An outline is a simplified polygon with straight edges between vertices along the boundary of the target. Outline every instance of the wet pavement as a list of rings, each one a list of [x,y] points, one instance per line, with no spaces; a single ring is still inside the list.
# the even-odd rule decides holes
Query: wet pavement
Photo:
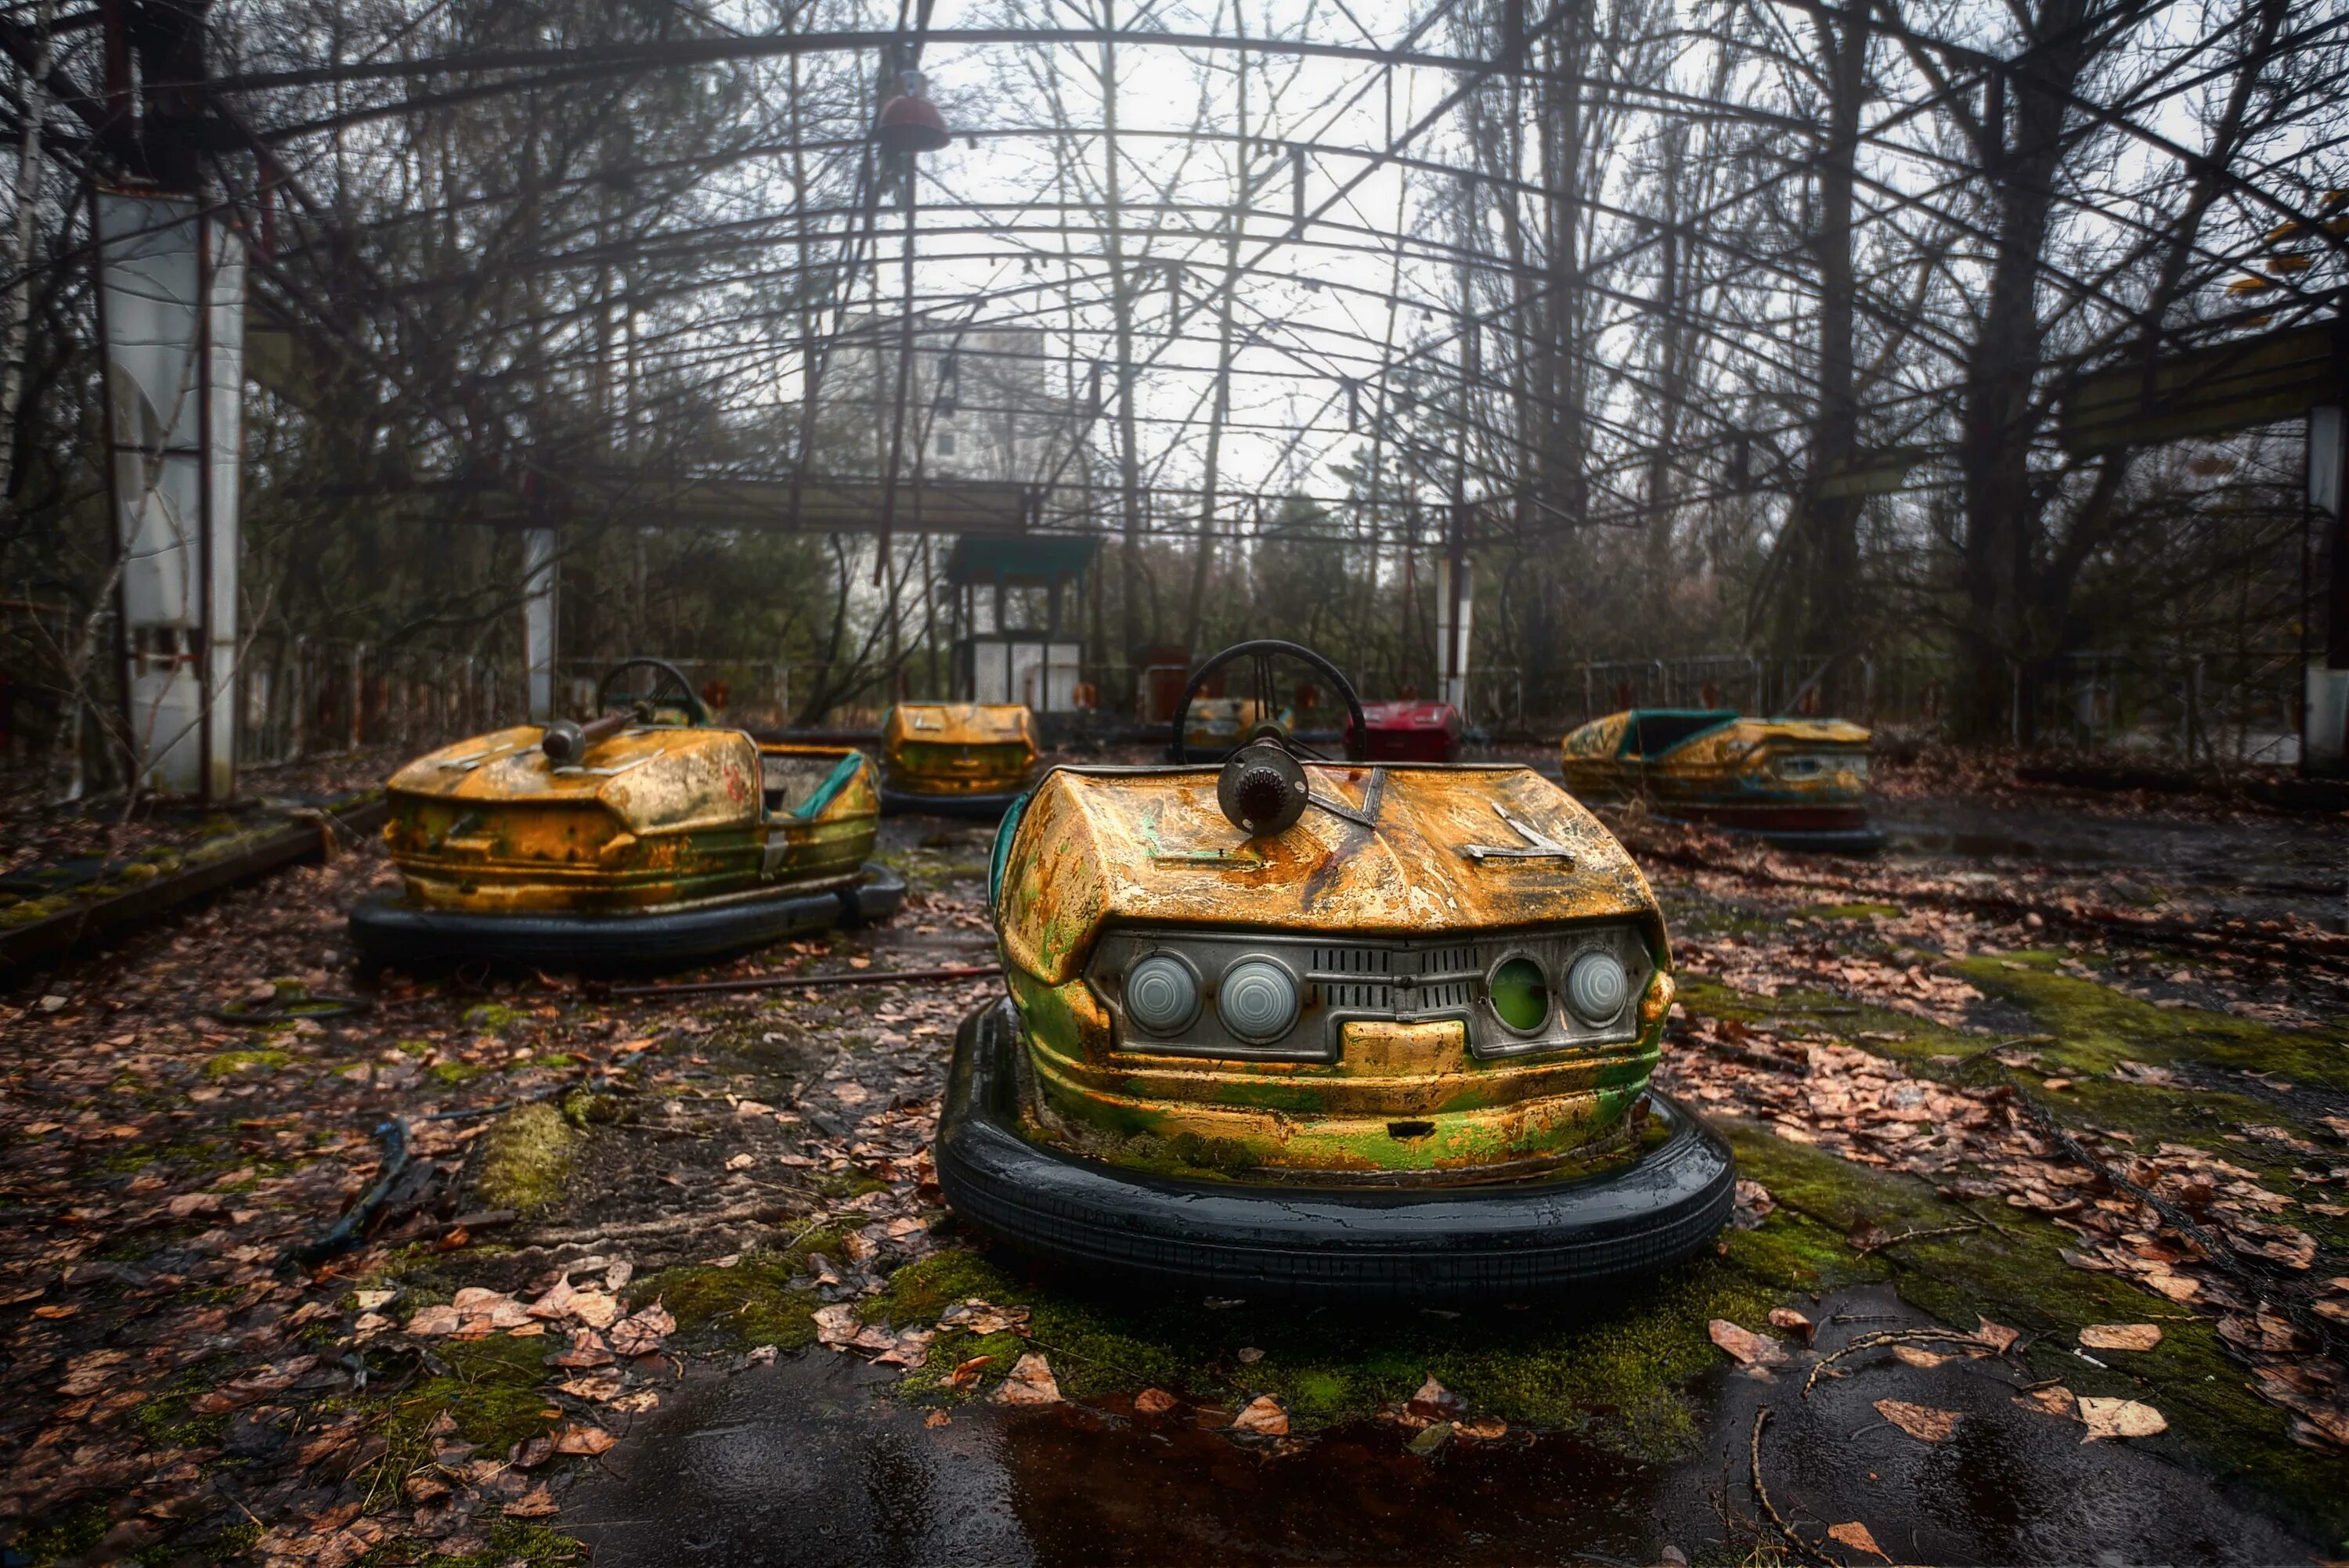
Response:
[[[1037,1411],[963,1405],[941,1426],[888,1394],[891,1373],[818,1348],[768,1367],[695,1373],[564,1499],[564,1523],[604,1562],[704,1568],[976,1563],[1657,1563],[1671,1546],[1697,1563],[1741,1554],[1750,1542],[1749,1441],[1755,1408],[1772,1408],[1761,1449],[1765,1484],[1777,1508],[1814,1540],[1833,1523],[1862,1522],[1893,1561],[1944,1563],[2306,1562],[2311,1549],[2164,1456],[2159,1444],[2081,1443],[2077,1427],[2013,1405],[2018,1376],[2007,1363],[1958,1359],[1923,1369],[1873,1353],[1802,1398],[1803,1368],[1711,1374],[1702,1445],[1678,1462],[1645,1465],[1564,1434],[1515,1434],[1496,1443],[1453,1442],[1424,1459],[1405,1451],[1407,1430],[1368,1422],[1285,1445],[1201,1429],[1195,1408],[1138,1418],[1125,1398]],[[1835,1294],[1816,1305],[1822,1350],[1862,1333],[1929,1322],[1880,1287]],[[1889,1425],[1872,1406],[1888,1398],[1959,1412],[1950,1440],[1928,1445]]]
[[[2053,798],[1981,800],[1947,796],[1883,800],[1874,814],[1888,836],[1883,856],[1889,864],[1990,878],[2002,868],[2037,868],[2123,877],[2148,894],[2187,894],[2220,913],[2269,919],[2299,913],[2340,930],[2349,912],[2349,823],[2320,813],[2119,812]]]

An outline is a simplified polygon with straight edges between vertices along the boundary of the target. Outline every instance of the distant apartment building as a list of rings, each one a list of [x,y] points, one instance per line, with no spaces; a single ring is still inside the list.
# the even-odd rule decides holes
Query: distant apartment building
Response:
[[[1061,386],[1062,366],[1049,359],[1049,341],[1042,330],[1020,327],[939,328],[918,328],[908,395],[902,473],[910,475],[916,460],[927,478],[1037,483],[1048,479],[1079,425],[1076,406]],[[846,323],[826,371],[822,400],[826,412],[823,468],[833,474],[876,473],[886,466],[896,394],[897,325],[885,319],[859,317]]]

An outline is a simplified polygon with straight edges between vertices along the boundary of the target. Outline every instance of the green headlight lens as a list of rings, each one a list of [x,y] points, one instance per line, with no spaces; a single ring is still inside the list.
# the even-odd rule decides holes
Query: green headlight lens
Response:
[[[1488,983],[1488,995],[1495,1012],[1507,1026],[1521,1033],[1533,1033],[1546,1022],[1550,1006],[1547,983],[1540,966],[1529,958],[1519,956],[1507,959],[1494,971]]]

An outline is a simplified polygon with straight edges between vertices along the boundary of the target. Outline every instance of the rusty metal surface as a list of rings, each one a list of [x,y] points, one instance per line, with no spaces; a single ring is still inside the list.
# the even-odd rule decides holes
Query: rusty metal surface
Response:
[[[1053,769],[1039,786],[1019,825],[996,914],[1006,958],[1034,977],[1057,985],[1078,973],[1101,927],[1112,923],[1276,927],[1295,932],[1413,934],[1525,927],[1613,917],[1640,920],[1662,947],[1661,920],[1643,876],[1615,838],[1575,800],[1530,769],[1309,764],[1305,769],[1312,792],[1361,816],[1371,775],[1383,774],[1373,828],[1315,808],[1283,835],[1251,841],[1217,807],[1216,769]],[[1472,849],[1532,847],[1510,819],[1557,843],[1569,858],[1473,859]]]
[[[539,728],[528,725],[456,743],[419,758],[396,773],[387,788],[392,815],[384,835],[412,904],[486,913],[652,909],[788,885],[813,888],[852,878],[872,848],[879,799],[869,762],[843,748],[756,746],[740,731],[709,728],[636,727],[592,744],[578,766],[553,768],[537,747]],[[853,756],[854,773],[803,817],[792,811],[814,783]],[[791,779],[810,781],[794,797]]]
[[[1596,1158],[1623,1143],[1654,1065],[1673,987],[1662,921],[1642,875],[1609,833],[1564,792],[1527,769],[1309,765],[1311,790],[1350,814],[1313,809],[1286,833],[1250,841],[1219,811],[1214,769],[1055,770],[1045,778],[1016,829],[995,911],[1009,987],[1024,1023],[1030,1135],[1137,1171],[1395,1181],[1492,1180]],[[1462,1021],[1346,1020],[1330,1060],[1172,1053],[1125,1038],[1083,969],[1100,934],[1135,927],[1412,938],[1451,933],[1537,932],[1603,920],[1632,925],[1656,967],[1637,1001],[1633,1037],[1506,1057],[1479,1057]]]
[[[882,732],[883,762],[890,788],[907,793],[948,796],[996,794],[1019,789],[1029,778],[1038,756],[1030,710],[1024,705],[938,704],[899,704],[890,709]]]
[[[1624,753],[1633,714],[1625,712],[1597,719],[1571,732],[1561,741],[1560,758],[1565,786],[1577,796],[1596,799],[1644,797],[1660,808],[1699,816],[1795,810],[1858,815],[1866,806],[1870,730],[1847,720],[1739,717],[1646,758]],[[1785,778],[1775,770],[1783,759],[1796,756],[1819,758],[1820,770],[1806,778]]]
[[[1591,1155],[1617,1140],[1655,1067],[1672,982],[1660,972],[1641,1003],[1639,1037],[1622,1044],[1490,1060],[1475,1056],[1460,1022],[1397,1023],[1350,1020],[1335,1062],[1169,1057],[1114,1049],[1109,1017],[1082,981],[1050,988],[1014,971],[1010,989],[1026,1024],[1035,1134],[1095,1158],[1143,1169],[1265,1178],[1289,1172],[1320,1177],[1483,1179],[1525,1174]]]

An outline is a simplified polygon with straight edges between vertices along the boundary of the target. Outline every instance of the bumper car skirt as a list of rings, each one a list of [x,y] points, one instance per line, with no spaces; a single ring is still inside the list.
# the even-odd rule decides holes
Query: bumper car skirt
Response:
[[[373,895],[356,905],[350,918],[351,935],[365,962],[398,967],[426,967],[481,962],[557,970],[648,968],[688,965],[813,931],[858,926],[889,917],[906,892],[903,877],[885,867],[867,861],[856,883],[812,892],[781,889],[766,896],[642,913],[495,913],[416,908],[391,892]]]
[[[879,790],[884,815],[926,814],[991,821],[999,820],[1007,809],[1028,789],[1025,784],[999,791],[978,794],[928,794],[900,789],[885,784]]]
[[[1048,1264],[1136,1283],[1235,1295],[1364,1301],[1506,1301],[1630,1280],[1688,1257],[1707,1246],[1730,1215],[1736,1175],[1728,1146],[1682,1106],[1659,1093],[1651,1102],[1669,1136],[1630,1165],[1601,1174],[1476,1186],[1412,1190],[1247,1185],[1180,1181],[1133,1172],[1035,1146],[1018,1134],[1013,1053],[1021,1048],[1019,1020],[1008,998],[972,1013],[959,1030],[935,1154],[938,1178],[950,1206],[978,1233]]]

